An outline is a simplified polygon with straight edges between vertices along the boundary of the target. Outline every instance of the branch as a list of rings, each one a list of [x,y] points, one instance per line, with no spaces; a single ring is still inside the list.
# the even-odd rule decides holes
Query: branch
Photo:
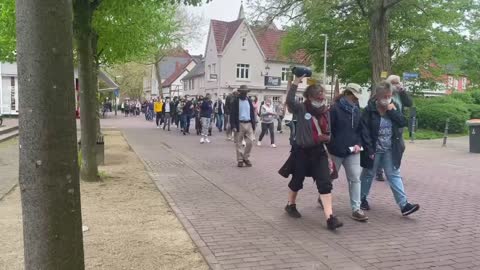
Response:
[[[364,17],[368,17],[368,15],[366,11],[363,2],[362,4],[362,0],[356,0],[357,3],[360,8],[361,12]]]
[[[385,10],[387,10],[398,4],[404,0],[384,0],[384,2],[383,6]]]

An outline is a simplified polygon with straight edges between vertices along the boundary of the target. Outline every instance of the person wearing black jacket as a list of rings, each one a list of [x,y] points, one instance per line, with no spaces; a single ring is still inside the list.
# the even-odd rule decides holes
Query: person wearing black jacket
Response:
[[[401,137],[401,128],[407,126],[407,121],[405,117],[398,108],[398,104],[392,101],[393,92],[391,86],[388,82],[382,82],[376,86],[376,96],[369,103],[362,115],[361,124],[361,131],[362,145],[364,149],[361,153],[361,166],[364,168],[361,174],[361,210],[371,210],[367,200],[373,179],[378,167],[384,168],[387,180],[393,193],[396,202],[401,209],[402,215],[407,216],[417,211],[421,207],[417,204],[412,204],[408,202],[404,189],[403,182],[400,172],[400,166],[405,146]]]
[[[352,219],[359,221],[365,221],[369,219],[360,208],[360,191],[361,187],[360,176],[361,172],[360,159],[360,153],[362,148],[360,119],[361,115],[360,109],[358,101],[362,91],[359,84],[349,83],[330,110],[330,117],[331,139],[328,148],[337,171],[343,166],[345,170],[349,187],[350,203],[352,211]]]
[[[254,107],[251,100],[247,97],[248,89],[246,85],[241,85],[238,90],[239,96],[232,101],[230,120],[230,124],[235,134],[236,150],[238,167],[251,167],[252,163],[249,159],[252,147],[254,135],[253,131],[255,126],[255,116]],[[246,144],[244,149],[242,143],[245,139]]]
[[[231,141],[234,140],[232,133],[233,133],[233,128],[230,123],[232,107],[233,107],[233,103],[236,99],[238,95],[238,91],[234,91],[234,92],[230,94],[226,97],[224,109],[225,109],[225,128],[227,139],[227,141]]]
[[[386,80],[386,82],[390,83],[392,87],[393,93],[392,99],[398,106],[398,110],[403,113],[405,107],[411,107],[413,104],[413,99],[409,96],[402,83],[401,84],[401,80],[400,76],[396,75],[390,75]],[[378,181],[384,181],[383,172],[382,168],[379,168],[377,172],[376,179]],[[401,132],[403,133],[403,129],[402,127]],[[403,134],[402,135],[402,141],[403,139]]]

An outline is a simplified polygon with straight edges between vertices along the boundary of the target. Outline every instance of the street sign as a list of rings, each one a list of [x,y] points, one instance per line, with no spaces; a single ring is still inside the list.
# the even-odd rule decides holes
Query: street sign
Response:
[[[114,90],[114,95],[117,97],[119,97],[119,89],[118,88]]]
[[[388,72],[386,71],[382,71],[380,76],[382,79],[386,79],[388,75]]]
[[[412,73],[404,72],[403,75],[403,79],[407,81],[412,79],[416,79],[419,78],[419,74],[417,73]]]
[[[265,86],[281,86],[281,77],[267,76],[265,76]]]
[[[216,75],[218,74],[210,74],[210,79],[215,79],[216,80],[218,76]]]

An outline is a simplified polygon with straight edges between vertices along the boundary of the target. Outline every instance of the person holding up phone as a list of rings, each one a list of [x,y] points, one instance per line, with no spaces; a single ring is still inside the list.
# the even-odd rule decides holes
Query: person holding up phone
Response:
[[[300,218],[301,216],[296,207],[296,200],[298,193],[303,187],[303,183],[306,176],[310,176],[314,179],[324,207],[323,209],[325,217],[327,221],[327,228],[332,231],[344,225],[333,213],[332,192],[332,184],[330,178],[330,173],[328,155],[325,145],[330,139],[328,128],[328,108],[326,104],[325,89],[320,85],[312,85],[308,86],[304,93],[305,102],[300,102],[296,101],[296,95],[298,86],[305,76],[296,77],[287,95],[287,106],[297,118],[295,142],[291,155],[294,160],[292,178],[289,184],[288,202],[285,210],[292,218]]]
[[[375,173],[380,166],[385,170],[386,177],[395,199],[404,217],[418,211],[420,207],[418,204],[412,204],[408,202],[405,192],[402,178],[400,174],[400,168],[401,162],[405,148],[401,138],[401,128],[407,126],[407,120],[392,99],[393,93],[392,86],[387,82],[381,82],[376,87],[376,95],[369,103],[362,115],[361,124],[361,130],[362,144],[365,150],[361,152],[361,166],[364,168],[361,174],[361,209],[366,210],[370,210],[370,206],[367,200]]]

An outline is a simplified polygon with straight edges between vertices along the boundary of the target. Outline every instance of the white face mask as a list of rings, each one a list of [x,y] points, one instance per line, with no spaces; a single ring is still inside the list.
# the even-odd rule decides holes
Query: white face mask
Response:
[[[326,105],[326,101],[324,100],[321,102],[315,101],[311,101],[312,106],[316,108],[319,108]]]
[[[392,102],[392,98],[387,98],[389,99],[380,99],[379,102],[380,105],[386,107]]]

